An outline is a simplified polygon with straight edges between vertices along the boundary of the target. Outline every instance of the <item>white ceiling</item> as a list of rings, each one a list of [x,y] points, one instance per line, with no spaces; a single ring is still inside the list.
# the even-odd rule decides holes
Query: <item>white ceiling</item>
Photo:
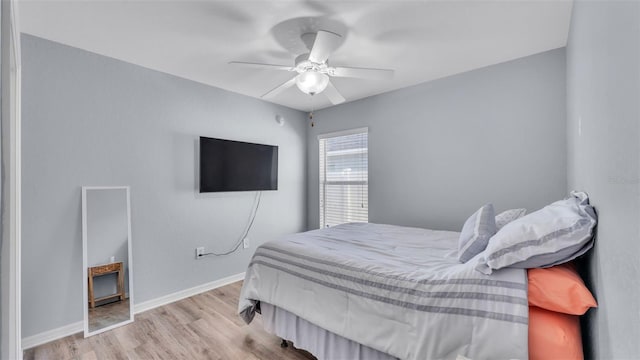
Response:
[[[233,60],[292,65],[296,55],[306,52],[299,35],[305,32],[322,29],[343,34],[344,42],[328,60],[335,66],[367,67],[396,69],[393,80],[369,80],[346,78],[333,78],[334,85],[350,101],[439,78],[565,46],[567,41],[572,0],[433,1],[364,0],[340,1],[301,1],[289,0],[267,1],[110,1],[38,1],[22,0],[20,4],[20,25],[23,32],[249,96],[258,97],[295,74],[284,71],[239,68],[227,63]],[[311,97],[292,87],[269,101],[308,112],[312,105]],[[313,98],[314,109],[332,106],[322,93]]]

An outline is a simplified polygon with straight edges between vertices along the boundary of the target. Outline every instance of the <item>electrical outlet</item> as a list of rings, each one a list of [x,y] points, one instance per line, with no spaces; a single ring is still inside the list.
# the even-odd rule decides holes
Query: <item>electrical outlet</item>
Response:
[[[249,238],[245,237],[243,240],[243,248],[245,249],[249,248],[250,244],[249,242]]]
[[[204,254],[205,250],[205,248],[203,247],[197,247],[196,250],[196,259],[201,259],[203,254]]]

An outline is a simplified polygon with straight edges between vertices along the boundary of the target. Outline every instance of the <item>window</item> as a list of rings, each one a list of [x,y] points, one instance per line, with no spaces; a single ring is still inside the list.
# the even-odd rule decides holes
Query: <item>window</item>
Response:
[[[368,130],[365,128],[336,133],[320,135],[319,139],[320,213],[320,227],[322,228],[350,222],[368,222]]]

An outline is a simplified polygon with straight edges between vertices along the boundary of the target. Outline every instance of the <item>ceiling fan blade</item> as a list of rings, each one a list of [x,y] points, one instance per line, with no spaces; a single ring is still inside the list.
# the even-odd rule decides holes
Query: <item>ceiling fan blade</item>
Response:
[[[277,86],[261,96],[261,98],[268,97],[273,97],[277,95],[283,91],[295,85],[297,76]]]
[[[236,61],[232,61],[228,64],[234,65],[238,65],[246,67],[262,69],[284,70],[289,71],[293,71],[294,69],[293,67],[284,65],[267,64],[261,63],[246,62]]]
[[[357,78],[374,79],[385,80],[393,78],[394,70],[388,69],[363,68],[351,67],[335,67],[331,75],[338,77],[348,77]]]
[[[315,40],[309,56],[309,60],[313,62],[320,63],[324,63],[329,57],[334,50],[341,44],[341,40],[342,36],[338,34],[331,32],[323,30],[319,30],[316,34]]]
[[[346,99],[343,97],[331,82],[329,82],[326,88],[323,92],[325,94],[332,104],[336,105],[345,102]]]

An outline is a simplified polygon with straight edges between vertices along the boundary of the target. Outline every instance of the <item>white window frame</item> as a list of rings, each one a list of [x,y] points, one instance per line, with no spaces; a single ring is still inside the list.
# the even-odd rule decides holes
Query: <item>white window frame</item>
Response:
[[[326,226],[323,223],[322,219],[326,219],[326,189],[320,192],[320,188],[327,185],[366,185],[368,189],[368,175],[367,180],[361,181],[330,181],[332,182],[323,181],[321,177],[323,173],[319,173],[319,227],[322,228]],[[368,137],[369,130],[368,127],[360,127],[362,128],[357,128],[321,134],[317,136],[318,142],[319,156],[321,156],[323,152],[320,152],[320,141],[325,139],[356,134],[366,133]],[[327,163],[326,159],[324,159],[325,168]],[[367,157],[368,155],[368,145],[367,147]],[[326,168],[324,171],[326,177]],[[324,155],[326,158],[326,150]],[[368,215],[368,207],[367,209],[367,217]]]

